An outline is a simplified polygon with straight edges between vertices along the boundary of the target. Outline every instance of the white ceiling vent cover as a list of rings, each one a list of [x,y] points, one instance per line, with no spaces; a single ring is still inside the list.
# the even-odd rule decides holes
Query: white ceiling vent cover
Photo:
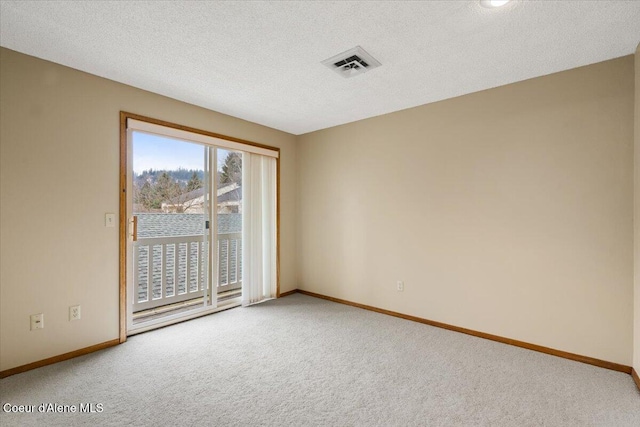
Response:
[[[362,74],[372,69],[380,66],[381,64],[363,49],[359,46],[358,46],[321,62],[323,64],[333,70],[340,75],[346,78],[352,77],[356,75]]]

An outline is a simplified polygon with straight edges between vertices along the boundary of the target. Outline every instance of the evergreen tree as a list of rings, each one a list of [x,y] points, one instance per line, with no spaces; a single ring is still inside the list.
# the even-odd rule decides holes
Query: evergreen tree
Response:
[[[220,183],[225,184],[236,183],[241,184],[242,180],[242,158],[240,153],[234,152],[229,152],[226,158],[222,167],[222,172],[220,176]]]
[[[197,189],[202,188],[203,184],[201,179],[196,171],[193,171],[192,175],[187,184],[186,191],[190,192]]]

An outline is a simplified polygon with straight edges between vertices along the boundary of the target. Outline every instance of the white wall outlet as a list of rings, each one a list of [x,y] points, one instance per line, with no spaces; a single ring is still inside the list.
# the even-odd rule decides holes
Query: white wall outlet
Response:
[[[69,309],[69,319],[70,321],[79,320],[81,319],[81,308],[80,304],[75,306],[70,306]]]
[[[43,313],[39,313],[41,314],[34,314],[30,316],[30,330],[43,329],[44,327],[44,317]]]
[[[113,213],[106,213],[105,216],[105,227],[115,227],[115,214]]]
[[[404,282],[402,281],[397,281],[397,291],[401,292],[404,291]]]

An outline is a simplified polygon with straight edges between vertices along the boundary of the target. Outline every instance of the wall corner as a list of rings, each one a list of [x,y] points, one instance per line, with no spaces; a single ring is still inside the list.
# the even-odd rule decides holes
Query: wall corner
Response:
[[[636,372],[640,372],[640,42],[635,50],[634,73],[635,77],[634,100],[634,281],[634,306],[633,367]]]

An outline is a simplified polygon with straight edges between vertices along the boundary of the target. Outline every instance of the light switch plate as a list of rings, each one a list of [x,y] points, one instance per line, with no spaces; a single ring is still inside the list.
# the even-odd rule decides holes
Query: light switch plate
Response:
[[[115,214],[113,213],[106,213],[105,216],[105,227],[115,227]]]

